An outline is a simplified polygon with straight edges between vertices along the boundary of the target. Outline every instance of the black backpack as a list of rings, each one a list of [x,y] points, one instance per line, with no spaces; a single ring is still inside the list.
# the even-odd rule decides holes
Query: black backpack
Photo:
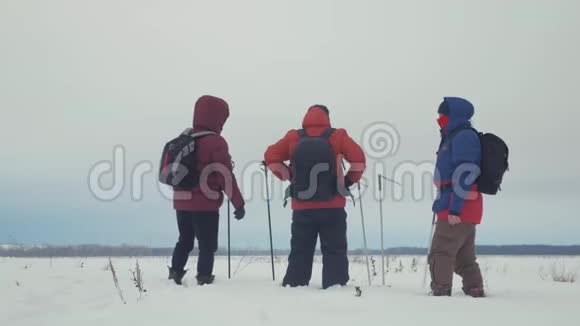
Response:
[[[461,131],[466,129],[470,129],[477,133],[479,137],[481,145],[481,151],[482,155],[481,160],[481,173],[476,182],[478,187],[478,191],[484,194],[491,195],[495,195],[501,190],[501,186],[505,172],[509,171],[509,149],[506,143],[501,138],[494,134],[490,133],[482,133],[471,127],[463,128],[456,131],[451,135],[450,139]]]
[[[193,189],[199,185],[200,176],[197,170],[197,162],[195,154],[195,139],[216,133],[209,131],[204,131],[196,133],[192,133],[191,127],[177,137],[166,144],[163,149],[160,163],[159,174],[159,182],[173,187],[177,190],[189,190]]]
[[[328,139],[336,129],[330,128],[323,132],[320,136],[308,136],[306,132],[302,129],[297,131],[300,138],[295,148],[291,158],[291,167],[293,179],[290,189],[290,196],[295,199],[303,201],[325,201],[330,200],[338,194],[338,190],[336,168],[336,156]],[[316,184],[311,184],[312,180]]]

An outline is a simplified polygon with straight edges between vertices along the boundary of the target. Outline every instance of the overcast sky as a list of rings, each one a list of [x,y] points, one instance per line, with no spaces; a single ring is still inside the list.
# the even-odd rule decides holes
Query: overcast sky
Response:
[[[162,145],[192,123],[192,105],[199,95],[210,94],[226,98],[232,111],[224,131],[239,172],[251,162],[261,160],[266,146],[281,138],[289,128],[299,128],[306,109],[316,102],[330,107],[333,126],[346,128],[352,137],[360,142],[369,125],[385,120],[398,131],[399,150],[384,160],[369,159],[370,165],[383,164],[391,177],[403,161],[414,164],[434,161],[439,138],[435,121],[437,107],[443,96],[461,96],[470,99],[476,107],[475,126],[502,136],[511,147],[511,167],[499,196],[485,198],[485,218],[478,235],[480,244],[580,244],[578,141],[580,74],[580,1],[565,1],[381,1],[296,1],[0,1],[0,162],[0,242],[68,244],[88,243],[172,246],[178,236],[171,204],[157,191],[155,173],[145,175],[143,199],[132,200],[129,173],[138,162],[147,161],[157,166]],[[385,203],[386,245],[425,245],[431,216],[431,199],[415,200],[408,194],[397,202],[389,195]],[[126,149],[125,186],[118,199],[106,203],[95,198],[88,185],[89,170],[98,161],[111,160],[116,144]],[[268,247],[265,201],[255,197],[248,203],[246,220],[232,223],[235,247]],[[275,246],[288,248],[290,213],[277,197],[272,203]],[[378,202],[370,194],[363,197],[370,247],[379,246]],[[362,247],[359,207],[348,204],[350,248]],[[247,196],[263,189],[257,185],[243,185]],[[376,179],[373,170],[365,178]],[[410,193],[410,181],[403,188]],[[227,240],[222,232],[220,244]]]

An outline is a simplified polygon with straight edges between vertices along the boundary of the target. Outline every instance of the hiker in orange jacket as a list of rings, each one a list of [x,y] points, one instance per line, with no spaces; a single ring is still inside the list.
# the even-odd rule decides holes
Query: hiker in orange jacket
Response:
[[[311,277],[313,260],[317,239],[320,235],[323,258],[323,289],[335,285],[346,285],[349,279],[347,254],[346,217],[345,205],[349,187],[360,180],[365,168],[365,159],[364,152],[356,142],[350,138],[344,129],[335,129],[331,127],[328,109],[320,104],[309,108],[305,116],[300,130],[291,130],[280,140],[269,147],[265,153],[265,162],[269,169],[281,180],[291,182],[290,194],[292,198],[293,215],[291,249],[288,268],[283,283],[292,287],[309,285]],[[342,159],[350,163],[350,170],[344,175],[342,169]],[[317,173],[315,183],[311,184],[313,173]],[[290,160],[290,166],[285,163]]]

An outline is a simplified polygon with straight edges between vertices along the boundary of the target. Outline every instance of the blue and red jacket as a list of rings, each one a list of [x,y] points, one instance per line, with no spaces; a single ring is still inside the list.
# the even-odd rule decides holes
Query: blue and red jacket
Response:
[[[478,192],[475,181],[480,172],[481,160],[481,145],[479,136],[472,128],[471,120],[475,111],[473,105],[468,101],[462,98],[446,97],[438,113],[449,116],[449,122],[441,131],[441,142],[437,155],[437,161],[434,176],[434,182],[438,190],[437,197],[433,205],[433,212],[437,213],[438,219],[447,219],[449,214],[460,216],[462,222],[480,224],[482,219],[483,211],[483,201],[482,194]],[[441,108],[445,111],[441,113]]]

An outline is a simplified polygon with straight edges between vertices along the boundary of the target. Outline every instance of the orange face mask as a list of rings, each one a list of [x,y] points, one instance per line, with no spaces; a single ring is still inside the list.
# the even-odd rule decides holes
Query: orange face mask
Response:
[[[441,128],[441,129],[445,129],[445,128],[449,122],[449,117],[447,115],[441,114],[437,120],[438,123]]]

